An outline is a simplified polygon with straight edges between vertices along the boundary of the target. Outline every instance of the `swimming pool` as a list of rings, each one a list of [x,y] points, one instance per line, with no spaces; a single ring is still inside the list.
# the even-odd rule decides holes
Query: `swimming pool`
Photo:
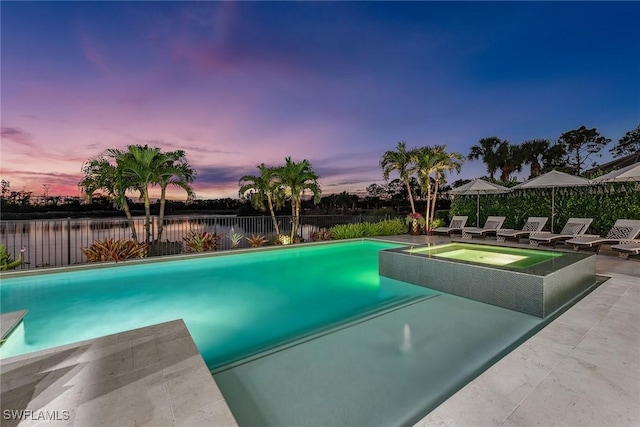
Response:
[[[379,276],[377,268],[378,251],[399,246],[395,244],[369,241],[358,241],[282,248],[272,250],[139,264],[121,264],[112,268],[84,268],[79,271],[61,272],[3,279],[0,288],[0,304],[2,313],[28,309],[22,325],[0,349],[0,357],[7,357],[137,328],[179,318],[183,318],[208,366],[214,369],[289,341],[412,299],[434,295],[433,291]]]
[[[80,271],[11,277],[5,275],[0,286],[2,313],[23,308],[31,310],[0,351],[2,357],[184,317],[190,333],[214,373],[214,378],[239,424],[254,426],[285,425],[366,425],[370,427],[413,424],[550,321],[534,316],[434,290],[444,282],[439,276],[430,283],[433,288],[417,286],[378,275],[379,254],[397,251],[408,256],[406,245],[369,241],[352,241],[210,256],[100,268],[80,268]],[[269,351],[282,342],[287,346],[283,351]]]

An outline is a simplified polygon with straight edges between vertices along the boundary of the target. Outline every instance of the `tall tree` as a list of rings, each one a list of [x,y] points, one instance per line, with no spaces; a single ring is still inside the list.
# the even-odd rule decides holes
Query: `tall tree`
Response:
[[[242,196],[250,192],[249,197],[253,207],[260,210],[264,210],[268,207],[276,235],[280,235],[280,229],[275,214],[275,209],[281,208],[284,204],[284,192],[281,184],[277,179],[277,169],[272,167],[267,167],[263,162],[257,167],[260,173],[259,175],[246,175],[240,178],[239,182],[240,186],[239,194]],[[265,206],[265,198],[267,202],[267,206]]]
[[[405,184],[407,191],[412,213],[415,213],[415,206],[410,185],[410,179],[412,167],[412,152],[406,150],[406,143],[401,141],[397,143],[396,151],[386,151],[383,155],[380,161],[380,165],[383,170],[383,177],[388,182],[391,171],[396,171],[399,173],[401,181]]]
[[[433,197],[433,202],[431,206],[431,212],[427,224],[431,223],[434,219],[437,197],[441,180],[446,183],[446,173],[454,171],[460,173],[464,157],[461,153],[455,152],[448,153],[445,145],[435,145],[434,150],[441,156],[434,166],[434,181],[435,181]]]
[[[640,151],[640,125],[633,130],[629,131],[622,137],[621,137],[616,145],[609,150],[613,154],[614,158],[617,158],[636,153]]]
[[[437,199],[437,194],[440,181],[446,179],[446,173],[455,170],[459,172],[461,168],[464,158],[462,154],[454,152],[448,153],[445,145],[437,145],[433,147],[427,146],[414,150],[413,155],[414,170],[417,175],[421,187],[426,195],[426,208],[425,212],[426,228],[429,229],[435,213],[435,206]]]
[[[145,242],[150,244],[152,239],[151,232],[151,219],[150,204],[149,187],[156,182],[158,169],[162,164],[160,148],[137,145],[129,145],[126,151],[114,149],[107,150],[116,158],[117,168],[121,170],[126,179],[139,191],[144,204],[145,214]]]
[[[169,185],[175,186],[183,189],[187,194],[187,198],[190,199],[194,196],[193,189],[191,185],[195,180],[196,172],[189,164],[183,150],[177,150],[157,155],[153,169],[154,175],[152,185],[159,185],[161,192],[160,196],[159,219],[157,240],[161,241],[164,229],[164,221],[166,202],[166,190]]]
[[[589,129],[582,125],[580,128],[563,133],[558,139],[558,143],[563,145],[566,152],[566,162],[569,169],[573,174],[580,175],[587,166],[586,162],[592,154],[596,154],[612,140],[599,134],[596,128]],[[593,160],[591,166],[597,165]]]
[[[98,191],[104,191],[112,201],[113,205],[116,209],[122,209],[125,213],[131,232],[131,236],[137,243],[138,239],[137,234],[126,195],[127,191],[138,189],[123,175],[122,169],[117,168],[115,152],[111,151],[106,151],[100,155],[87,161],[83,164],[82,171],[84,175],[78,185],[82,190],[84,194],[91,198]]]
[[[3,200],[4,202],[4,200],[9,193],[10,189],[10,181],[3,179],[0,182],[1,192],[1,196]]]
[[[484,138],[479,140],[478,144],[472,146],[468,159],[471,160],[482,159],[487,168],[491,181],[495,181],[495,174],[500,165],[500,157],[497,151],[502,142],[503,141],[496,136]]]
[[[430,206],[432,199],[431,195],[432,187],[432,179],[431,174],[436,172],[436,166],[441,158],[441,154],[432,147],[427,146],[412,150],[412,157],[411,159],[414,166],[411,171],[416,173],[421,188],[426,200],[425,219],[426,223],[425,225],[429,230]]]
[[[313,196],[313,200],[315,204],[319,203],[321,195],[321,190],[318,181],[319,177],[313,170],[310,162],[305,159],[298,163],[294,162],[289,156],[285,160],[285,165],[277,170],[276,174],[277,180],[283,187],[286,195],[291,200],[292,218],[291,240],[293,241],[299,225],[302,197],[306,191],[310,191]]]
[[[530,165],[530,172],[529,179],[539,176],[541,174],[543,158],[548,151],[552,143],[547,139],[533,139],[525,141],[521,144],[523,164],[527,164]]]
[[[520,146],[516,144],[512,144],[505,140],[500,142],[496,150],[496,152],[498,159],[498,167],[501,171],[501,175],[500,180],[507,183],[510,179],[512,173],[521,171],[523,162],[522,159],[522,150]]]

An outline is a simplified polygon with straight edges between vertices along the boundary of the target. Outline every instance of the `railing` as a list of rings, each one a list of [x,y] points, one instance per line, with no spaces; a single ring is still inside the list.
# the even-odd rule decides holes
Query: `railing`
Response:
[[[94,240],[115,239],[130,239],[132,234],[127,220],[122,218],[77,219],[63,219],[0,221],[0,244],[6,245],[8,252],[12,258],[22,257],[22,269],[80,264],[88,262],[81,249],[89,247]],[[162,242],[175,242],[171,244],[163,244],[155,245],[151,255],[170,255],[187,251],[183,240],[192,231],[197,233],[214,232],[221,236],[221,250],[231,249],[231,242],[229,236],[231,229],[244,236],[263,235],[270,239],[276,235],[271,216],[253,216],[249,217],[227,216],[168,216],[165,220]],[[300,225],[297,233],[306,241],[311,240],[311,233],[339,224],[363,222],[374,222],[387,218],[378,216],[354,215],[337,215],[307,216],[300,216]],[[276,216],[281,233],[290,234],[292,223],[291,216]],[[135,217],[133,221],[139,242],[145,240],[144,217]],[[159,218],[153,217],[151,223],[151,236],[157,236]],[[242,239],[239,247],[248,247],[246,239]]]

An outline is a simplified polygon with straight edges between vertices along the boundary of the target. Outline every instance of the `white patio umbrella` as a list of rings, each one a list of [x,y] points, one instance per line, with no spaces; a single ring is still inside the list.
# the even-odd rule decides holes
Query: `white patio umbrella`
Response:
[[[555,204],[555,189],[558,187],[567,187],[589,185],[590,181],[587,179],[554,170],[531,179],[521,184],[515,186],[514,189],[529,188],[552,188],[551,231],[552,233],[554,230]]]
[[[480,179],[476,179],[468,183],[452,189],[450,192],[454,194],[470,195],[475,194],[477,195],[477,217],[476,226],[480,227],[479,219],[480,215],[479,213],[480,203],[480,194],[484,194],[501,193],[510,191],[509,188]]]
[[[616,170],[610,172],[606,174],[591,180],[592,183],[610,182],[625,181],[640,181],[640,162],[637,162],[626,167]]]

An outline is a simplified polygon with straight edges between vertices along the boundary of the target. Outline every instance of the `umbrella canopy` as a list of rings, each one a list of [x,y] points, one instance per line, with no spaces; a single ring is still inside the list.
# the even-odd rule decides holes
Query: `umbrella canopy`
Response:
[[[595,178],[590,181],[593,183],[607,182],[626,181],[640,181],[640,162],[638,162],[620,169],[612,171],[602,176]]]
[[[480,228],[479,218],[480,194],[488,194],[501,193],[510,191],[509,188],[480,179],[476,179],[468,183],[452,189],[449,193],[467,195],[477,194],[477,219],[476,226]]]
[[[514,189],[539,188],[552,188],[552,201],[551,224],[551,233],[554,229],[555,205],[555,188],[560,187],[571,187],[576,186],[589,185],[590,181],[587,179],[554,170],[547,173],[531,179],[521,184],[515,186]]]

